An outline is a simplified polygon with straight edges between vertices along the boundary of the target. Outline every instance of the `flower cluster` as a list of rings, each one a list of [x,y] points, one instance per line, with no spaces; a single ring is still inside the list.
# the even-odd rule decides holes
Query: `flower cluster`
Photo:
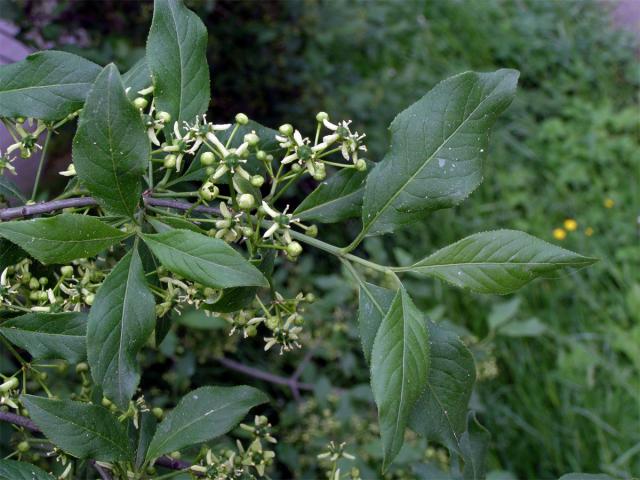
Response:
[[[562,227],[555,228],[552,233],[554,239],[559,240],[563,240],[567,237],[568,233],[576,231],[578,227],[578,222],[572,218],[568,218],[564,220]],[[586,227],[584,230],[584,234],[588,237],[592,236],[594,232],[593,227]]]
[[[16,175],[15,167],[11,164],[16,160],[16,153],[22,158],[30,158],[36,150],[42,150],[42,146],[37,143],[40,136],[48,127],[42,122],[29,119],[26,122],[24,118],[17,118],[14,122],[10,122],[6,119],[2,119],[3,124],[12,137],[15,142],[5,149],[4,155],[0,150],[0,175],[6,170]]]
[[[330,467],[326,473],[327,478],[330,480],[339,480],[343,478],[341,474],[341,469],[337,467],[338,461],[343,458],[351,461],[355,460],[355,457],[345,451],[346,442],[344,442],[337,444],[332,440],[328,445],[326,451],[318,455],[317,458],[328,463]],[[345,478],[352,480],[361,480],[360,474],[358,468],[353,468]]]
[[[251,434],[252,438],[247,448],[240,441],[236,441],[236,449],[225,449],[215,454],[211,449],[206,449],[202,455],[202,461],[190,467],[191,471],[205,478],[216,480],[239,479],[254,479],[264,477],[268,467],[273,464],[276,452],[264,448],[263,442],[274,444],[278,442],[271,434],[271,425],[265,416],[255,416],[253,426],[243,424],[239,425],[243,430]]]
[[[0,305],[23,311],[27,309],[37,312],[81,311],[84,306],[89,306],[93,303],[96,293],[106,274],[96,266],[95,262],[83,259],[73,261],[72,264],[60,267],[59,271],[47,272],[37,277],[32,271],[34,266],[32,259],[24,259],[17,264],[4,269],[0,275]]]

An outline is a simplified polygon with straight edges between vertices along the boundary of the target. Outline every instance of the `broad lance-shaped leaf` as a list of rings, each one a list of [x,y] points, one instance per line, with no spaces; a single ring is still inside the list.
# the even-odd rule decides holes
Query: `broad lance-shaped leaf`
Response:
[[[111,64],[104,68],[96,80],[88,96],[79,120],[78,128],[73,143],[73,160],[79,179],[104,208],[110,213],[131,216],[139,203],[141,192],[141,177],[147,167],[150,155],[150,143],[140,113],[127,98],[120,75],[115,65]]]
[[[364,182],[367,176],[367,172],[361,172],[354,169],[343,169],[322,182],[295,210],[294,215],[304,221],[311,221],[323,223],[335,223],[350,218],[359,216],[361,212],[364,189]]]
[[[388,467],[402,447],[405,431],[411,411],[426,386],[429,364],[429,337],[422,316],[413,303],[405,289],[401,287],[381,323],[373,345],[371,359],[371,382],[374,398],[378,407],[378,413],[384,453],[383,470]]]
[[[13,243],[0,237],[0,275],[3,270],[9,266],[14,265],[27,256],[26,252]]]
[[[154,297],[147,284],[143,267],[138,252],[135,248],[121,259],[104,281],[97,293],[92,307],[89,313],[87,331],[87,355],[93,379],[102,387],[104,394],[122,408],[126,408],[138,385],[140,378],[140,366],[136,356],[153,331],[155,323],[155,304]]]
[[[430,344],[428,364],[429,366],[426,387],[415,404],[408,421],[408,426],[429,441],[435,441],[448,447],[451,451],[463,456],[465,464],[474,460],[465,458],[460,443],[465,431],[469,400],[475,381],[475,364],[472,354],[455,333],[430,321],[426,321]],[[359,320],[364,353],[368,363],[371,356],[375,336],[383,319],[387,313],[394,298],[394,291],[363,282],[360,291]]]
[[[205,26],[197,15],[186,8],[181,0],[155,0],[153,17],[147,42],[147,63],[152,75],[154,86],[154,97],[158,111],[169,111],[174,122],[192,121],[196,116],[206,112],[210,98],[210,81],[206,55],[207,33]]]
[[[7,200],[11,200],[15,199],[22,203],[20,204],[25,204],[27,200],[13,180],[5,176],[0,176],[0,196]]]
[[[0,223],[0,235],[25,250],[32,256],[44,264],[56,263],[65,263],[75,259],[92,257],[131,235],[114,228],[104,223],[95,217],[77,214],[61,214],[48,218],[39,218],[27,220],[4,222]]]
[[[64,359],[73,364],[86,359],[86,333],[87,317],[86,313],[76,312],[52,313],[37,313],[33,312],[16,317],[0,324],[0,333],[15,345],[27,351],[35,359]]]
[[[585,257],[573,252],[556,246],[522,232],[510,230],[498,230],[474,234],[442,249],[411,266],[397,269],[397,271],[405,271],[438,277],[457,286],[481,293],[507,294],[516,290],[537,277],[550,274],[566,267],[583,267],[594,263],[596,259]]]
[[[268,402],[268,397],[261,391],[249,386],[237,386],[233,387],[204,387],[194,390],[183,397],[175,409],[168,414],[158,427],[148,449],[146,457],[148,461],[169,452],[179,450],[185,447],[211,440],[230,431],[234,426],[244,418],[250,409],[258,405]]]
[[[94,80],[102,68],[96,64],[74,54],[57,51],[45,51],[30,55],[25,60],[0,67],[0,117],[31,117],[47,121],[59,120],[81,108]]]
[[[458,205],[482,182],[482,163],[486,156],[490,129],[498,116],[512,102],[519,72],[512,70],[499,70],[492,73],[466,72],[443,81],[421,99],[397,116],[391,124],[391,146],[383,160],[373,169],[366,182],[362,214],[363,230],[370,235],[392,232],[395,228],[423,219],[428,212]]]
[[[463,478],[470,480],[482,480],[486,478],[486,456],[491,435],[477,420],[472,412],[468,416],[466,431],[462,435],[460,441],[460,445],[464,461],[463,472]]]
[[[143,239],[163,266],[173,272],[212,288],[226,288],[244,286],[268,286],[268,281],[260,271],[224,241],[186,230],[177,229],[163,233],[143,235]]]
[[[122,81],[125,87],[125,90],[129,99],[133,100],[140,95],[138,92],[152,85],[151,74],[145,57],[143,57],[130,68],[127,72],[122,75]]]
[[[72,456],[82,459],[91,459],[108,462],[113,461],[127,461],[132,459],[132,451],[127,434],[122,424],[106,409],[100,406],[68,400],[56,400],[30,395],[23,395],[21,399],[27,409],[31,418],[53,444]]]
[[[0,460],[0,480],[56,480],[53,476],[31,463],[22,462],[13,460]]]

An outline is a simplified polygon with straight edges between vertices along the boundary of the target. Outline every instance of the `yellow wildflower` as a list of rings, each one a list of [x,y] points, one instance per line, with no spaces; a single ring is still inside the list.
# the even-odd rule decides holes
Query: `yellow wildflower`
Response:
[[[557,228],[553,230],[553,237],[557,240],[562,240],[566,238],[567,232],[562,228]]]
[[[587,227],[584,232],[584,234],[588,237],[589,237],[593,235],[594,231],[592,227]]]
[[[576,230],[578,225],[577,221],[571,218],[569,218],[565,220],[563,224],[565,229],[566,230],[570,232]]]
[[[609,209],[614,207],[613,206],[615,205],[615,201],[614,200],[610,198],[606,198],[603,203],[604,206]]]

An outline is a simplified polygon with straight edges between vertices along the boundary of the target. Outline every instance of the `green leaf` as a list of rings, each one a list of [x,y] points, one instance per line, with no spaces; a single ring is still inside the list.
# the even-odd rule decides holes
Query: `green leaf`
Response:
[[[322,223],[336,223],[349,218],[358,217],[361,213],[364,190],[364,182],[367,176],[367,172],[361,172],[354,169],[343,169],[324,181],[309,195],[305,198],[295,211],[294,215],[304,221],[312,221]]]
[[[427,320],[426,325],[429,337],[428,368],[426,387],[416,402],[408,421],[408,426],[430,442],[436,442],[446,446],[453,452],[462,455],[461,438],[466,428],[468,405],[475,381],[476,373],[475,364],[472,354],[456,334],[452,331]],[[360,304],[359,319],[364,353],[368,363],[374,343],[374,337],[394,298],[394,291],[363,282],[360,291]]]
[[[401,287],[381,323],[373,344],[371,359],[371,382],[374,398],[378,407],[378,413],[384,453],[383,470],[388,467],[402,447],[405,431],[412,409],[426,386],[429,364],[429,337],[422,316],[413,303],[405,289]]]
[[[156,232],[161,233],[178,229],[190,230],[199,233],[205,233],[205,231],[190,221],[179,217],[164,217],[160,220],[152,217],[147,217],[147,221],[151,224]]]
[[[474,414],[470,413],[468,417],[467,428],[461,437],[460,441],[460,445],[464,461],[463,478],[471,480],[481,480],[486,478],[486,457],[491,435],[477,420]]]
[[[252,265],[239,253],[223,241],[187,230],[176,229],[168,232],[156,234],[144,234],[143,239],[163,266],[173,272],[212,288],[226,288],[242,286],[268,286],[268,281],[258,269]]]
[[[75,259],[92,257],[113,245],[118,243],[130,235],[106,224],[95,217],[77,214],[62,214],[51,217],[0,223],[0,236],[18,245],[39,261],[46,264],[53,263],[65,263]]]
[[[127,72],[122,75],[122,81],[127,91],[127,97],[132,100],[139,96],[138,91],[142,90],[152,85],[152,80],[146,59],[146,57],[143,57],[130,68]]]
[[[550,274],[566,267],[583,267],[594,263],[596,259],[586,257],[553,245],[522,232],[510,230],[498,230],[474,234],[442,249],[411,266],[397,269],[399,271],[408,271],[423,275],[435,276],[456,286],[469,289],[476,292],[503,294],[511,293],[537,277]]]
[[[29,395],[24,395],[20,398],[28,410],[31,417],[47,438],[68,454],[81,459],[92,459],[102,461],[121,461],[131,460],[132,454],[127,434],[122,424],[106,409],[100,406],[68,400],[55,400]]]
[[[152,438],[155,433],[157,426],[157,422],[155,416],[150,412],[142,412],[140,415],[140,427],[138,433],[135,464],[138,469],[144,462],[146,454]]]
[[[525,320],[519,321],[512,321],[500,327],[497,332],[500,335],[512,337],[536,337],[544,334],[547,330],[547,326],[536,317],[532,317]]]
[[[367,178],[362,211],[363,230],[370,235],[392,232],[397,228],[423,219],[428,212],[458,205],[482,182],[482,163],[487,154],[489,131],[498,116],[512,102],[519,72],[512,70],[499,70],[492,73],[467,72],[450,78],[440,83],[420,100],[398,115],[390,125],[391,145],[388,153]]]
[[[181,0],[155,0],[153,18],[147,42],[147,63],[151,72],[155,89],[154,94],[157,110],[170,112],[172,121],[180,122],[192,120],[198,115],[206,112],[210,98],[210,89],[209,70],[206,57],[207,31],[203,23],[197,15],[186,8]]]
[[[426,388],[416,403],[409,421],[410,428],[431,442],[436,442],[446,446],[452,451],[462,455],[461,438],[466,429],[468,406],[476,377],[476,371],[474,359],[470,351],[454,332],[432,322],[428,321],[427,326],[430,335],[429,370]]]
[[[0,238],[0,275],[3,270],[9,266],[14,265],[27,256],[26,252],[11,242],[4,239],[5,238]]]
[[[258,287],[236,287],[223,290],[219,299],[213,303],[209,304],[203,304],[202,308],[215,312],[228,313],[239,310],[247,306],[253,301],[258,290]],[[271,249],[264,249],[260,251],[261,255],[260,260],[253,262],[266,278],[270,278],[273,272],[275,257],[275,250]]]
[[[0,67],[0,117],[31,117],[47,121],[53,121],[61,119],[81,108],[94,80],[100,72],[100,66],[74,54],[57,51],[45,51],[30,55],[25,60]]]
[[[114,64],[110,64],[101,72],[88,96],[79,120],[78,128],[73,141],[73,160],[79,179],[104,208],[110,213],[131,216],[139,203],[141,192],[141,177],[147,167],[150,155],[149,140],[140,114],[127,97],[118,71]]]
[[[613,480],[613,478],[606,474],[599,474],[577,473],[568,473],[561,476],[558,480]]]
[[[87,353],[92,375],[96,383],[102,386],[104,394],[125,410],[138,385],[140,378],[140,365],[136,358],[137,354],[146,343],[154,328],[155,320],[155,304],[154,297],[147,284],[143,267],[138,252],[135,248],[124,256],[105,279],[97,293],[92,307],[89,313],[87,331]]]
[[[150,460],[172,451],[176,451],[188,446],[211,440],[228,432],[245,417],[250,409],[268,401],[268,396],[253,387],[245,386],[233,387],[203,387],[186,394],[173,411],[168,414],[158,427],[149,447],[146,458]]]
[[[363,350],[366,361],[370,364],[372,351],[375,337],[384,318],[389,310],[395,296],[394,291],[364,282],[361,286],[359,293],[359,314],[358,319]]]
[[[9,178],[5,176],[0,176],[0,196],[1,196],[8,200],[12,199],[16,199],[24,204],[27,200],[14,182]]]
[[[87,314],[79,312],[66,312],[64,313],[29,313],[9,320],[0,324],[0,333],[15,345],[27,351],[35,359],[64,359],[73,364],[80,362],[86,358],[86,335]]]
[[[0,460],[0,480],[56,480],[53,476],[36,466],[30,463],[11,460]]]

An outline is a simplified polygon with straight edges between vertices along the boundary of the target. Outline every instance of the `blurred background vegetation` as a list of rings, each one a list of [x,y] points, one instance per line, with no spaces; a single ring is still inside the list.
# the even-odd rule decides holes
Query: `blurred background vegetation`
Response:
[[[456,291],[441,283],[415,279],[410,282],[411,293],[436,321],[453,325],[475,353],[480,379],[471,404],[492,434],[488,460],[491,479],[555,478],[568,471],[605,472],[624,479],[640,472],[640,282],[639,206],[640,132],[638,42],[631,36],[612,28],[607,3],[584,0],[410,0],[362,1],[328,0],[234,1],[186,0],[208,25],[213,91],[211,115],[222,122],[240,111],[273,128],[286,121],[310,132],[316,111],[328,111],[332,118],[353,119],[356,130],[367,132],[371,160],[382,159],[388,140],[386,128],[395,115],[448,75],[471,69],[518,68],[522,74],[517,99],[494,132],[483,185],[462,207],[440,212],[394,237],[393,248],[386,238],[371,238],[363,248],[379,262],[407,263],[475,231],[499,228],[520,229],[601,260],[596,266],[556,279],[536,282],[514,296],[488,297]],[[290,355],[264,354],[260,340],[238,348],[223,326],[195,314],[179,317],[157,356],[146,361],[162,365],[143,387],[165,393],[156,401],[169,403],[191,384],[237,382],[238,377],[212,359],[222,354],[283,375],[291,374],[309,351],[301,379],[314,387],[297,400],[288,389],[242,378],[272,392],[278,407],[268,416],[278,428],[280,462],[273,478],[320,478],[316,457],[330,440],[345,441],[366,479],[377,477],[380,451],[365,367],[356,333],[356,293],[347,276],[318,252],[309,252],[296,264],[285,264],[278,275],[292,291],[312,291],[320,298],[308,311],[306,349]],[[144,1],[0,0],[0,15],[19,26],[19,39],[35,48],[57,48],[79,53],[103,64],[114,59],[123,72],[142,55],[153,4]],[[412,438],[388,478],[438,478],[447,461],[444,453]],[[357,233],[357,223],[344,228],[321,227],[320,236],[343,245]],[[68,153],[59,145],[56,157],[68,162]],[[53,176],[47,185],[57,189]]]

